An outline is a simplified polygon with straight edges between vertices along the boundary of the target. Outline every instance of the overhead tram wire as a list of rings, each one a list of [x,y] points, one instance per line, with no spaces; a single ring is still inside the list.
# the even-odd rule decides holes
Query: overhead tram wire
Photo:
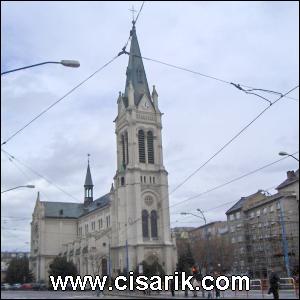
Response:
[[[256,88],[243,84],[237,84],[230,81],[213,76],[209,75],[196,71],[183,67],[172,64],[155,59],[143,56],[133,54],[133,56],[146,60],[164,65],[177,69],[194,74],[211,79],[215,80],[216,81],[230,85],[232,85],[241,90],[242,89],[237,86],[248,88],[254,91],[259,91],[267,93],[282,95],[283,94],[279,92],[266,89]],[[296,101],[300,100],[289,96],[286,96],[286,98],[291,99]],[[131,55],[127,52],[124,52],[128,55]]]
[[[220,153],[238,137],[249,127],[260,117],[275,104],[287,95],[299,87],[298,84],[297,86],[291,89],[287,92],[284,94],[280,95],[280,96],[277,100],[273,101],[271,105],[267,107],[263,110],[251,121],[245,126],[227,142],[216,152],[207,160],[199,167],[193,172],[185,179],[173,189],[170,193],[171,194],[173,193],[183,185],[192,177],[197,173],[215,157]]]
[[[267,164],[261,167],[249,172],[245,174],[228,181],[215,187],[214,187],[196,195],[190,197],[182,201],[176,203],[170,206],[169,207],[169,208],[174,207],[181,204],[199,197],[223,187],[228,185],[234,182],[244,178],[262,170],[273,165],[278,163],[284,159],[281,158],[277,160]],[[293,155],[299,153],[298,151],[292,154]]]
[[[49,179],[42,175],[38,172],[21,161],[14,156],[7,152],[6,150],[2,149],[0,150],[5,153],[8,157],[17,162],[26,168],[39,177],[43,179],[49,183],[51,185],[55,187],[59,190],[73,199],[73,200],[80,201],[80,200],[76,198],[72,195],[64,190],[59,186],[57,185]]]

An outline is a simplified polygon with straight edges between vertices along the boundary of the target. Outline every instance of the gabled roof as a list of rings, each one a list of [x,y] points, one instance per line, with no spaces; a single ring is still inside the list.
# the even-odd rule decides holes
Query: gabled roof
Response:
[[[295,171],[297,172],[292,171],[288,171],[287,174],[287,179],[280,184],[280,185],[276,187],[277,190],[281,189],[289,185],[298,181],[299,181],[299,170]]]
[[[127,69],[126,74],[126,81],[124,99],[127,99],[124,103],[125,107],[129,106],[128,105],[128,90],[129,82],[131,82],[134,90],[134,102],[137,106],[145,93],[150,100],[151,98],[147,80],[140,49],[136,33],[135,25],[134,24],[130,33],[131,35],[131,42],[129,60]]]
[[[110,200],[110,195],[109,193],[95,200],[87,206],[84,208],[84,212],[83,215],[85,215],[92,212],[97,209],[106,207],[109,204]]]
[[[238,210],[242,208],[244,203],[246,202],[247,198],[248,197],[242,197],[239,201],[234,204],[226,213],[226,215]]]
[[[106,194],[92,202],[90,205],[86,206],[82,203],[62,202],[53,202],[41,201],[45,208],[45,217],[52,218],[78,218],[90,213],[98,209],[103,208],[109,205],[110,201],[110,194]]]
[[[45,217],[66,218],[78,218],[83,212],[83,204],[79,203],[63,202],[51,202],[41,201],[45,208]]]
[[[265,194],[262,193],[262,190],[259,190],[253,194],[249,195],[250,196],[243,197],[230,208],[226,213],[226,215],[238,210],[242,209],[244,205],[249,199],[254,198],[258,196],[261,196],[266,197]]]

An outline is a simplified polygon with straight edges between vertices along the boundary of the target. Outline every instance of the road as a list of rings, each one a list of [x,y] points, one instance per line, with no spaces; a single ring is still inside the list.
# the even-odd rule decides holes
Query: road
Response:
[[[159,294],[153,293],[149,296],[144,296],[144,295],[135,293],[127,294],[123,292],[116,292],[99,297],[97,297],[95,292],[89,291],[79,292],[68,291],[64,292],[60,291],[1,291],[1,298],[4,299],[95,299],[99,298],[104,299],[146,299],[144,298],[153,299],[187,299],[182,292],[176,292],[175,297],[171,297],[171,294],[167,292],[163,292]],[[231,291],[227,291],[221,294],[221,298],[228,299],[262,299],[262,294],[257,291],[250,291],[247,296],[247,292],[239,292],[236,294]],[[300,299],[295,295],[294,291],[280,291],[280,299]],[[271,295],[264,294],[264,299],[274,299]],[[195,299],[190,291],[188,298]],[[197,298],[201,299],[201,293],[199,293]]]

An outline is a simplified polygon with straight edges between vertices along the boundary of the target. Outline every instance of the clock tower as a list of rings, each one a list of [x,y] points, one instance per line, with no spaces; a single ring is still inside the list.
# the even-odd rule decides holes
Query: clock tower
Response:
[[[137,266],[144,261],[150,264],[157,262],[162,266],[167,274],[171,274],[174,270],[177,260],[175,244],[171,238],[168,191],[168,175],[163,163],[163,152],[161,132],[162,128],[162,114],[158,107],[158,95],[154,85],[151,95],[149,88],[137,37],[134,21],[131,33],[131,42],[128,65],[126,73],[125,93],[120,93],[117,101],[118,107],[118,112],[115,122],[115,129],[117,148],[117,169],[114,179],[114,185],[112,207],[112,212],[115,220],[112,225],[112,239],[111,244],[112,268],[115,272],[127,270],[132,271],[136,270]]]

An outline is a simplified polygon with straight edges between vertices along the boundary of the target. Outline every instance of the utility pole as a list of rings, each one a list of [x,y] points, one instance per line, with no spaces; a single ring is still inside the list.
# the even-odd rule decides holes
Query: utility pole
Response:
[[[282,241],[284,254],[284,258],[287,275],[289,277],[291,276],[290,269],[289,259],[288,252],[288,245],[286,237],[285,225],[283,212],[281,203],[280,198],[278,204],[279,202],[280,214],[280,221],[282,232]]]
[[[128,241],[126,238],[126,247],[125,245],[126,253],[126,272],[128,276],[129,273],[129,262],[128,247]]]

